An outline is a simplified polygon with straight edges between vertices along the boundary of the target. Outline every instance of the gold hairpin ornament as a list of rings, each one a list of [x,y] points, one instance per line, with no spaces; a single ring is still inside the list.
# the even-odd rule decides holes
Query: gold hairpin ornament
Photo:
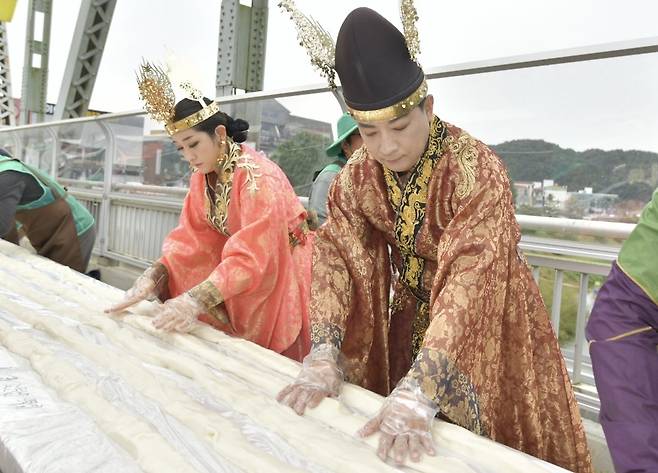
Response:
[[[143,60],[139,68],[137,75],[137,79],[140,98],[145,103],[145,111],[154,119],[158,121],[165,122],[171,121],[174,115],[175,97],[171,83],[166,71],[160,67]]]
[[[190,98],[199,102],[203,108],[187,117],[174,121],[175,94],[168,74],[164,69],[147,61],[143,61],[138,70],[137,79],[140,98],[144,103],[145,111],[155,120],[162,122],[167,133],[171,136],[179,132],[193,127],[220,111],[219,105],[216,101],[206,104],[203,99],[203,94],[188,81],[181,83],[180,88],[186,91]]]

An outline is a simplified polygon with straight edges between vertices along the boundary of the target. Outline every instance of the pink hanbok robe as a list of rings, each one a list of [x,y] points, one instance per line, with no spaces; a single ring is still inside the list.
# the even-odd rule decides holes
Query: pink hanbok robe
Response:
[[[160,262],[167,268],[169,297],[176,297],[187,290],[211,309],[199,319],[229,334],[246,339],[300,362],[310,349],[309,306],[313,233],[308,231],[306,212],[283,171],[263,155],[246,146],[230,143],[231,151],[219,172],[216,186],[212,187],[205,175],[197,173],[192,176],[178,226],[165,238]]]

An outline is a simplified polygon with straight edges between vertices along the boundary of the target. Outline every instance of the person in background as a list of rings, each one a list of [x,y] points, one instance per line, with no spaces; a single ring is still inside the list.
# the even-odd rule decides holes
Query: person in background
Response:
[[[327,199],[330,186],[334,179],[354,152],[362,146],[363,142],[359,132],[357,124],[349,114],[345,113],[339,119],[337,123],[337,140],[325,149],[328,157],[336,157],[337,159],[323,168],[316,176],[313,182],[309,198],[309,210],[317,214],[319,226],[325,222],[327,215]]]
[[[83,273],[85,272],[91,256],[96,234],[94,219],[90,212],[51,177],[13,157],[5,149],[0,149],[0,238],[16,244],[19,243],[18,225],[38,254]]]
[[[205,98],[197,90],[190,90],[191,98],[185,98],[174,104],[172,85],[164,71],[147,63],[141,66],[139,88],[149,114],[161,122],[184,159],[193,171],[178,226],[164,239],[161,257],[137,279],[123,301],[106,312],[117,312],[147,298],[158,297],[165,301],[154,321],[154,326],[162,330],[183,332],[191,330],[199,319],[229,334],[246,339],[295,360],[301,360],[311,347],[308,317],[313,233],[308,231],[307,214],[283,171],[264,155],[241,143],[247,140],[248,123],[222,112],[218,103]]]
[[[586,327],[586,336],[590,343],[590,353],[597,390],[601,404],[600,420],[617,473],[639,473],[658,472],[658,188],[653,194],[652,199],[644,209],[636,226],[622,247],[607,279],[599,291]]]

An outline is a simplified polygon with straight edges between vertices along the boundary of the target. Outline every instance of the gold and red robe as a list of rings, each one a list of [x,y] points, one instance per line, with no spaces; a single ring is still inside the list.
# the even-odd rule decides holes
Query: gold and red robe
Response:
[[[199,318],[230,334],[246,339],[296,360],[301,361],[310,348],[309,306],[313,233],[308,232],[305,211],[283,171],[263,155],[244,145],[240,146],[229,141],[231,151],[223,163],[214,186],[204,174],[193,174],[178,225],[165,239],[160,263],[166,267],[168,295],[174,298],[187,290],[211,310]]]
[[[311,333],[313,345],[330,342],[342,348],[347,380],[386,396],[403,376],[415,377],[427,397],[437,402],[441,417],[481,435],[576,472],[591,472],[591,462],[580,415],[561,352],[537,286],[519,249],[520,231],[515,215],[509,180],[503,164],[488,147],[461,130],[434,117],[426,150],[403,186],[397,175],[369,157],[365,146],[352,157],[330,189],[328,222],[318,230],[315,241],[311,301]],[[392,301],[390,295],[392,266],[398,274]]]

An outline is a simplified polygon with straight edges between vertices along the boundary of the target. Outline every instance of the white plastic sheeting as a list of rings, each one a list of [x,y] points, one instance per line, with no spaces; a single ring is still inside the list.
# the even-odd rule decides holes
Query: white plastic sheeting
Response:
[[[330,398],[301,418],[275,401],[275,394],[295,377],[300,365],[243,340],[234,339],[203,325],[190,334],[162,334],[151,328],[146,302],[133,314],[117,318],[106,317],[101,311],[121,298],[122,292],[0,240],[0,469],[3,473],[86,472],[248,472],[252,471],[357,472],[415,471],[432,472],[559,472],[563,470],[443,422],[435,422],[434,435],[439,456],[400,468],[381,462],[375,455],[376,438],[361,440],[354,433],[380,408],[382,398],[355,386],[346,386],[339,402]]]

